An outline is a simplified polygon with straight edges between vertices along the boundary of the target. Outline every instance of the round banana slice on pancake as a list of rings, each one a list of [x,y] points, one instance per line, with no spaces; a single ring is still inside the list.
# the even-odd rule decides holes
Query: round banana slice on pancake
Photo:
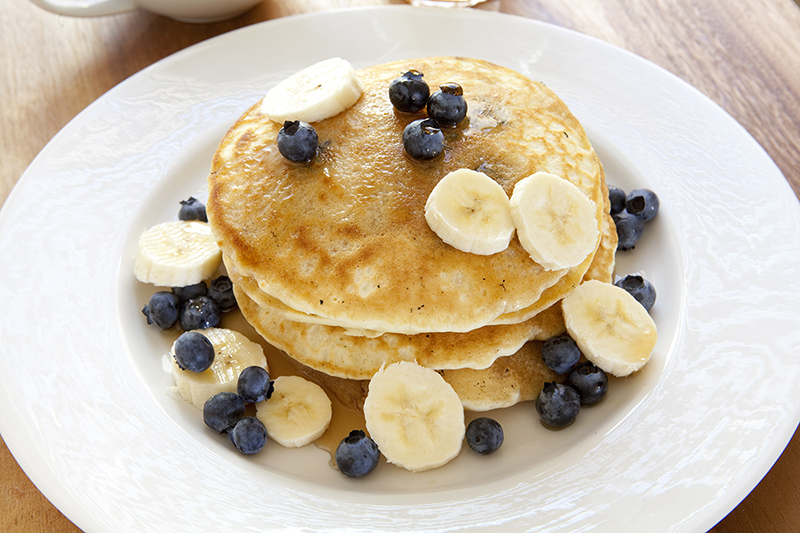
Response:
[[[568,294],[575,283],[556,284],[569,274],[579,282],[591,262],[585,261],[575,268],[548,270],[533,260],[515,237],[502,252],[486,256],[461,251],[443,242],[425,222],[425,202],[440,179],[455,170],[465,168],[479,171],[497,182],[510,197],[516,182],[541,170],[566,179],[597,206],[597,229],[603,220],[604,171],[580,123],[552,90],[513,71],[481,60],[444,57],[406,60],[365,68],[357,73],[364,91],[354,105],[334,116],[314,123],[321,149],[309,164],[294,164],[282,159],[275,145],[279,126],[264,115],[258,102],[239,119],[220,144],[209,177],[208,219],[220,248],[241,275],[253,279],[261,291],[295,311],[347,328],[414,334],[430,332],[466,332],[490,324],[505,315],[543,310],[542,297],[548,290],[553,302]],[[425,115],[395,112],[388,98],[388,86],[394,78],[412,68],[423,72],[431,87],[450,81],[461,84],[471,112],[458,128],[445,129],[445,153],[430,162],[411,160],[402,149],[402,131],[408,123]]]
[[[599,231],[596,222],[596,205],[590,200],[575,186],[560,177],[544,172],[538,172],[519,181],[515,186],[510,202],[510,213],[522,245],[535,261],[549,270],[557,270],[576,266],[584,262],[597,247]]]
[[[450,173],[439,181],[429,196],[425,208],[425,217],[430,227],[445,242],[462,251],[484,255],[491,255],[507,248],[515,231],[514,223],[509,205],[510,201],[502,187],[495,181],[483,173],[467,169],[460,169]]]

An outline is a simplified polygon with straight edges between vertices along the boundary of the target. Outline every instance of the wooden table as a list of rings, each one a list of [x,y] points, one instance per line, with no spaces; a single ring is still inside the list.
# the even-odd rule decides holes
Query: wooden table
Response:
[[[627,0],[491,0],[482,7],[540,20],[589,34],[629,50],[669,70],[704,92],[737,119],[769,153],[800,196],[800,8],[791,0],[666,0],[662,2],[631,2]],[[150,64],[181,49],[221,33],[262,21],[306,12],[354,6],[400,4],[404,0],[267,0],[245,15],[226,22],[204,25],[183,24],[142,11],[94,19],[73,19],[45,12],[24,0],[0,1],[0,64],[4,65],[0,94],[0,201],[4,201],[25,169],[40,150],[69,120],[109,89]],[[796,434],[779,460],[752,493],[712,530],[718,533],[749,531],[794,532],[800,523],[800,437]],[[79,530],[44,498],[23,473],[3,443],[0,454],[0,532],[63,532]]]

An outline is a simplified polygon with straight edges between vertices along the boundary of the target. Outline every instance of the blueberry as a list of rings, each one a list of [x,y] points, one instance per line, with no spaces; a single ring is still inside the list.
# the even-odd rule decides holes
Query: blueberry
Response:
[[[444,144],[444,136],[437,122],[429,118],[414,121],[407,125],[404,130],[402,138],[405,151],[410,157],[420,160],[430,160],[440,155],[443,150]]]
[[[535,408],[540,417],[542,422],[547,426],[553,428],[563,428],[573,423],[577,416],[580,410],[580,398],[578,392],[570,386],[553,382],[551,383],[546,383],[535,402]]]
[[[189,300],[183,304],[180,317],[180,326],[186,331],[198,329],[204,329],[217,326],[220,321],[220,309],[216,302],[207,296],[203,296]]]
[[[618,237],[618,250],[625,251],[633,249],[643,233],[644,229],[644,223],[642,219],[636,216],[626,212],[622,212],[612,217],[615,223]]]
[[[551,337],[544,342],[541,349],[541,355],[546,366],[558,374],[565,374],[579,361],[581,354],[580,350],[574,340],[567,334]]]
[[[340,472],[347,477],[356,478],[360,478],[365,476],[374,470],[378,464],[380,456],[377,444],[361,430],[353,430],[339,444],[335,452],[335,461]]]
[[[208,399],[204,404],[203,409],[203,420],[207,426],[221,433],[227,432],[236,425],[236,423],[244,417],[246,406],[244,400],[237,394],[230,392],[222,392],[216,394]]]
[[[613,215],[617,214],[623,211],[625,208],[626,197],[627,197],[626,193],[620,188],[611,186],[609,188],[610,214]]]
[[[471,421],[466,428],[466,441],[469,447],[474,451],[482,455],[488,455],[496,451],[502,444],[504,439],[504,435],[502,427],[496,420],[488,417],[478,417]]]
[[[181,302],[179,298],[171,292],[164,291],[160,291],[153,294],[150,298],[147,304],[143,307],[142,312],[147,318],[147,323],[156,325],[162,329],[168,329],[174,326],[177,322],[179,318]]]
[[[629,275],[615,282],[615,285],[624,289],[628,292],[638,301],[642,304],[648,312],[654,305],[656,298],[656,292],[654,287],[649,281],[638,275]]]
[[[204,281],[199,282],[199,283],[182,287],[173,287],[172,292],[180,298],[181,303],[184,303],[191,299],[207,295],[207,287]]]
[[[626,208],[627,212],[638,217],[646,222],[653,219],[658,213],[660,201],[657,195],[652,191],[648,189],[637,189],[629,193],[626,198]]]
[[[423,74],[416,70],[410,70],[392,81],[389,87],[389,98],[392,104],[398,111],[410,113],[415,113],[425,108],[430,94],[430,90],[428,85],[423,79]]]
[[[216,302],[222,312],[228,312],[236,308],[237,304],[233,290],[233,285],[229,277],[223,275],[211,281],[208,290],[208,296]]]
[[[180,335],[174,344],[174,357],[179,367],[183,370],[187,370],[197,373],[202,372],[208,369],[214,361],[215,353],[214,347],[210,340],[200,333],[193,331],[187,331]]]
[[[263,423],[257,417],[243,417],[228,433],[229,439],[239,451],[245,454],[253,454],[258,452],[265,446],[268,439],[267,431]]]
[[[266,400],[270,398],[274,389],[272,381],[268,373],[264,368],[257,366],[249,366],[240,373],[237,384],[237,391],[244,401],[248,403],[256,403]]]
[[[608,379],[605,372],[592,363],[587,361],[579,364],[571,371],[567,379],[567,384],[572,387],[578,392],[581,404],[586,405],[596,404],[605,397],[608,389]]]
[[[467,104],[463,94],[462,87],[456,83],[448,83],[440,86],[439,90],[433,93],[429,98],[427,104],[427,112],[429,117],[435,119],[441,126],[448,127],[455,127],[465,118],[467,111]]]
[[[285,121],[283,126],[279,132],[277,138],[277,143],[279,151],[283,157],[293,162],[308,162],[316,155],[318,146],[318,138],[316,130],[310,124],[297,120],[295,121]]]
[[[180,201],[181,206],[178,215],[179,220],[185,221],[198,220],[204,222],[208,222],[205,205],[194,197],[190,197],[186,200]]]

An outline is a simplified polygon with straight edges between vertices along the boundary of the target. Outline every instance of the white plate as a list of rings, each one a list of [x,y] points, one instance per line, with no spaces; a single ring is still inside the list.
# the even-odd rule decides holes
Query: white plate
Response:
[[[47,145],[14,189],[0,215],[3,288],[0,363],[0,426],[4,439],[28,475],[54,504],[86,531],[263,531],[267,530],[440,531],[457,529],[514,530],[706,530],[733,508],[766,473],[792,435],[800,415],[795,389],[800,375],[800,311],[796,267],[800,262],[800,208],[783,176],[753,139],[731,118],[696,90],[642,59],[586,36],[534,21],[482,11],[381,7],[286,18],[245,28],[189,48],[138,73],[89,106]],[[635,251],[620,257],[617,273],[641,272],[655,283],[659,296],[653,312],[661,335],[651,363],[637,376],[615,382],[606,402],[583,413],[570,429],[554,432],[543,429],[529,403],[500,414],[507,440],[500,453],[484,458],[467,450],[442,469],[415,475],[386,465],[365,480],[347,480],[328,467],[326,454],[312,446],[297,451],[271,447],[255,457],[243,457],[204,427],[197,412],[163,392],[170,381],[160,367],[166,338],[145,326],[140,311],[150,289],[135,282],[131,273],[136,237],[145,226],[176,217],[177,202],[191,194],[204,196],[204,179],[214,147],[228,126],[271,85],[294,70],[336,54],[360,66],[394,59],[428,55],[465,55],[491,60],[546,83],[562,96],[584,124],[607,169],[609,182],[627,188],[648,187],[660,194],[662,210]]]

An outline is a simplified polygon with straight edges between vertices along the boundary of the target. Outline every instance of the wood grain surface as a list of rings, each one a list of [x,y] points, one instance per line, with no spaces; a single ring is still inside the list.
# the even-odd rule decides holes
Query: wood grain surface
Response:
[[[791,0],[664,0],[656,2],[620,0],[491,0],[480,7],[548,22],[588,34],[633,52],[661,66],[701,90],[741,123],[776,162],[796,194],[800,197],[800,8]],[[200,41],[253,23],[300,13],[357,6],[402,4],[404,0],[266,0],[248,13],[230,21],[201,25],[185,24],[142,11],[106,17],[79,19],[47,13],[25,0],[1,0],[0,7],[0,60],[2,76],[0,91],[0,203],[4,201],[28,165],[49,140],[87,105],[133,74],[156,61]],[[776,464],[749,496],[712,530],[716,533],[797,531],[800,523],[800,438],[796,434]],[[73,532],[79,530],[46,500],[25,475],[4,445],[0,446],[0,530],[4,532]]]

